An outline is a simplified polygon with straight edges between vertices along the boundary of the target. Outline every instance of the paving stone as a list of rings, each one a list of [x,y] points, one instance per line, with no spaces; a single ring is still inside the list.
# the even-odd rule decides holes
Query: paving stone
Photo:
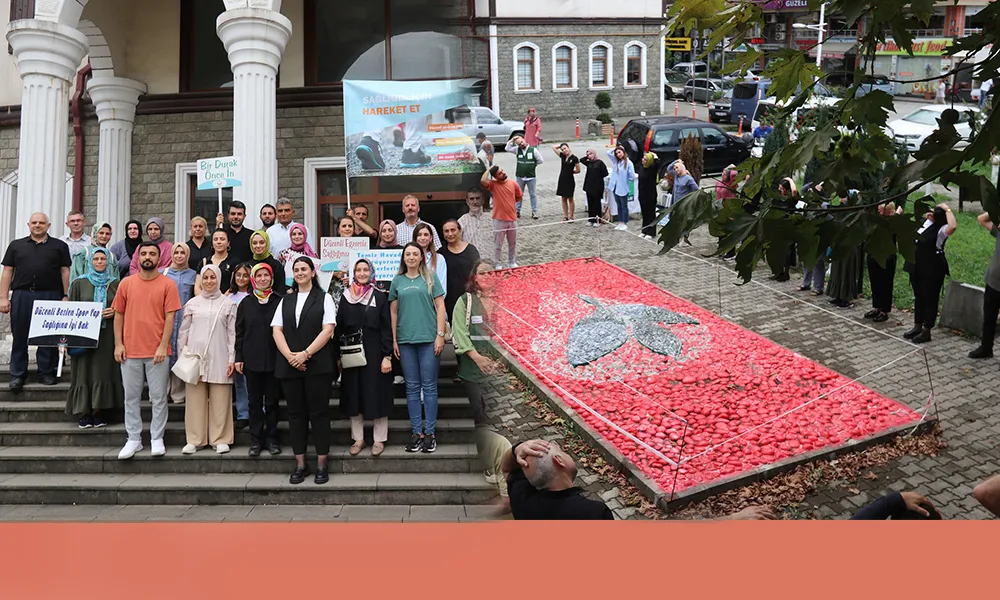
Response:
[[[339,505],[256,505],[246,518],[249,521],[287,522],[295,520],[306,521],[326,521],[338,519],[343,507]]]
[[[220,522],[227,520],[245,520],[254,507],[251,505],[219,505],[215,506],[193,506],[181,516],[181,521],[197,521]]]

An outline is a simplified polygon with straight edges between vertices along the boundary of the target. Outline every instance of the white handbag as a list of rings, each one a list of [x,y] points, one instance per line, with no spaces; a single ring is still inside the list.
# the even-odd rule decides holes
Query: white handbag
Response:
[[[341,336],[340,357],[341,365],[342,369],[359,368],[367,366],[367,361],[363,343],[363,329],[355,333]],[[366,309],[375,305],[375,296],[373,295],[369,302],[365,307]]]
[[[186,384],[197,385],[201,377],[202,364],[204,360],[203,356],[189,352],[187,346],[185,345],[173,367],[171,368],[171,372]],[[223,306],[223,304],[216,313],[209,333],[208,340],[210,341]]]

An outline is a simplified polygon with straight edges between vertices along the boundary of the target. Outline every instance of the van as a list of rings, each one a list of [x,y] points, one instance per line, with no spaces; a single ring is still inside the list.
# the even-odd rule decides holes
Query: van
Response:
[[[684,62],[675,64],[672,68],[674,70],[685,74],[690,78],[707,75],[708,71],[708,66],[705,62],[699,61],[692,62]]]

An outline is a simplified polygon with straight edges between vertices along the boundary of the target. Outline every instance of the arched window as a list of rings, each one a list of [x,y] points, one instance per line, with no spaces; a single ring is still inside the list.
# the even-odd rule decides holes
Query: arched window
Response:
[[[646,83],[646,45],[638,41],[632,41],[625,45],[625,62],[624,66],[625,72],[625,79],[624,83],[626,87],[644,87]]]
[[[561,42],[552,47],[552,68],[553,90],[558,91],[562,90],[567,91],[576,90],[578,87],[577,74],[577,51],[575,46],[568,42]]]
[[[592,89],[609,89],[613,87],[612,47],[605,42],[596,42],[590,46],[589,69],[589,87]]]
[[[536,45],[525,41],[514,48],[514,89],[519,92],[532,91],[540,91],[540,78],[539,51]]]

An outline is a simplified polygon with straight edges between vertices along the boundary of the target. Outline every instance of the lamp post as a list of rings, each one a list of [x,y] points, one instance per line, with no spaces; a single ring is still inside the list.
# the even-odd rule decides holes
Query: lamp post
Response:
[[[828,3],[824,2],[820,8],[819,25],[809,25],[801,23],[793,23],[792,27],[796,29],[808,29],[818,32],[818,39],[816,65],[818,68],[822,68],[822,52],[825,33],[825,8]]]

